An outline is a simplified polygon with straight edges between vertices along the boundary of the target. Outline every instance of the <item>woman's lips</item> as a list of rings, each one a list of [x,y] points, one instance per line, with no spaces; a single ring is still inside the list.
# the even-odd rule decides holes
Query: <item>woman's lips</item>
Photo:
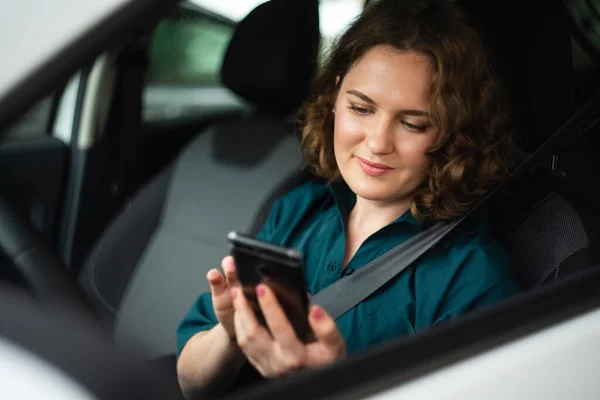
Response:
[[[374,163],[362,158],[357,156],[358,163],[365,173],[370,176],[380,176],[384,174],[393,170],[393,168],[384,164],[378,163]]]

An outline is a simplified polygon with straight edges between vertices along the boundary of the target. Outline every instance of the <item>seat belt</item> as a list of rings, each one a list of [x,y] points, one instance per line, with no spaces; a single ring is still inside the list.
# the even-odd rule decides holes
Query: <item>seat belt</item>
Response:
[[[404,270],[428,250],[434,246],[498,191],[508,182],[530,170],[538,163],[543,160],[547,160],[554,154],[563,149],[576,139],[600,125],[600,90],[545,142],[505,179],[491,191],[466,215],[452,222],[439,222],[435,223],[411,238],[368,263],[350,275],[344,277],[313,296],[310,302],[324,308],[336,320],[376,291]]]

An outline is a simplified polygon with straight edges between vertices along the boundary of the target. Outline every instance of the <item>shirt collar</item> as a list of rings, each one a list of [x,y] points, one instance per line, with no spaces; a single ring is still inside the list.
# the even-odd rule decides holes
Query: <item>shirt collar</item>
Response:
[[[348,217],[352,209],[356,203],[356,195],[349,187],[346,182],[340,179],[329,183],[328,185],[340,213],[345,228],[347,225]],[[410,209],[409,209],[387,226],[394,225],[404,222],[408,223],[422,230],[426,226],[418,222],[414,217]]]

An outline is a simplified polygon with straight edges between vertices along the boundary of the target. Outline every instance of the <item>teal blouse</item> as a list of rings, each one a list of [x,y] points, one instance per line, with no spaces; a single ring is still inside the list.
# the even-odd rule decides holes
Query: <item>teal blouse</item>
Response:
[[[348,353],[404,335],[412,334],[423,329],[457,317],[467,312],[502,300],[520,291],[508,254],[488,232],[486,209],[481,209],[474,213],[446,238],[379,290],[338,319],[337,325],[346,342]],[[303,254],[309,291],[314,295],[342,277],[343,273],[349,274],[408,239],[423,229],[409,211],[365,240],[348,264],[346,272],[342,271],[345,252],[345,234],[348,216],[357,199],[345,183],[320,184],[311,182],[298,187],[276,202],[258,237],[274,244],[299,249]],[[210,292],[200,295],[179,326],[177,334],[179,353],[187,341],[197,332],[210,329],[218,322],[213,310]]]

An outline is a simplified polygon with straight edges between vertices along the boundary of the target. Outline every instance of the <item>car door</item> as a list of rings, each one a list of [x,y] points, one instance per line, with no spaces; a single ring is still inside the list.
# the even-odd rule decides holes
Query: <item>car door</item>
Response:
[[[86,90],[90,97],[109,100],[103,124],[97,126],[96,132],[84,132],[86,145],[74,149],[74,163],[79,172],[71,175],[71,187],[67,200],[59,249],[70,268],[76,273],[87,257],[90,250],[112,219],[131,199],[139,188],[175,158],[187,141],[218,120],[239,118],[247,106],[219,83],[220,65],[233,31],[234,22],[220,15],[184,1],[154,24],[149,25],[117,49],[112,50],[104,68],[95,64],[91,73],[104,69],[100,76],[113,75],[104,84],[88,86]],[[93,101],[90,106],[82,114],[104,113],[94,108]],[[97,125],[92,118],[91,125]]]
[[[79,74],[65,85],[37,103],[17,121],[0,133],[3,139],[0,145],[0,192],[6,201],[32,223],[37,228],[49,245],[56,246],[57,232],[59,228],[59,217],[65,192],[66,178],[69,167],[71,138],[75,116],[80,78]]]
[[[58,251],[66,263],[76,269],[86,257],[89,249],[110,219],[122,206],[129,195],[122,194],[112,167],[133,156],[121,151],[119,135],[139,136],[138,132],[85,132],[87,146],[81,146],[80,130],[86,131],[86,114],[100,112],[91,108],[89,98],[105,96],[92,92],[100,90],[110,94],[111,104],[106,118],[112,124],[107,130],[118,128],[123,123],[110,117],[124,116],[115,112],[115,99],[122,94],[117,84],[113,89],[91,84],[87,79],[96,65],[97,59],[89,67],[77,73],[70,81],[36,104],[18,120],[1,132],[3,140],[0,144],[0,191],[10,203],[42,233],[48,244]],[[219,83],[220,66],[235,25],[234,21],[198,6],[184,2],[161,19],[151,31],[143,96],[141,138],[134,143],[144,148],[135,151],[145,156],[142,164],[137,166],[143,171],[136,185],[146,181],[175,157],[186,142],[205,127],[218,120],[238,118],[248,106]],[[122,72],[123,64],[116,61],[115,74]]]

